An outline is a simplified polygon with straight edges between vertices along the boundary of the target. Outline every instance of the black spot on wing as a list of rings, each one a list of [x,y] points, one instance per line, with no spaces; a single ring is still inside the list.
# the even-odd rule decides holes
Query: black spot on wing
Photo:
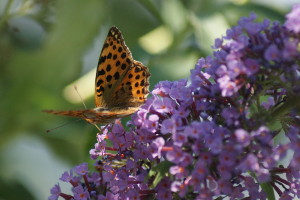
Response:
[[[119,72],[115,72],[115,74],[113,75],[116,81],[117,80],[118,80],[120,76]]]
[[[101,87],[97,89],[98,94],[99,93],[104,92],[104,87],[103,86],[99,86]]]
[[[103,70],[98,71],[97,76],[102,75],[106,74],[104,73],[106,72],[102,69]]]
[[[126,69],[126,64],[123,63],[121,66],[121,69],[124,70]]]
[[[103,49],[107,48],[109,45],[110,44],[106,43],[103,45]]]
[[[103,84],[104,81],[101,79],[99,79],[96,84],[97,86],[98,87]]]
[[[108,73],[111,69],[111,65],[109,63],[106,68],[106,70]]]
[[[141,71],[141,68],[139,67],[135,67],[135,71],[136,73]]]
[[[106,58],[106,56],[102,56],[99,58],[98,65],[99,65],[105,62]]]
[[[110,82],[112,78],[112,77],[113,76],[110,75],[106,76],[107,83],[108,82]]]

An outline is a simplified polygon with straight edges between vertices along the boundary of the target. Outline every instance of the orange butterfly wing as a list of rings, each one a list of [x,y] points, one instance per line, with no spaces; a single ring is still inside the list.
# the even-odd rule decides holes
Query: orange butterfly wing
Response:
[[[60,111],[46,110],[43,112],[60,115],[75,117],[84,119],[90,123],[95,124],[99,123],[102,124],[112,123],[115,119],[124,117],[130,115],[139,109],[139,107],[144,103],[149,91],[148,92],[150,74],[147,67],[146,67],[140,62],[133,60],[131,53],[125,43],[121,33],[116,27],[112,27],[109,32],[103,46],[99,59],[96,73],[95,88],[95,103],[96,107],[95,109],[72,111]]]
[[[107,108],[115,108],[115,105],[113,103],[114,99],[112,99],[113,93],[119,88],[117,88],[120,84],[132,65],[133,61],[130,50],[126,46],[123,38],[120,31],[115,27],[111,27],[108,34],[103,46],[99,59],[98,64],[96,75],[95,86],[95,103],[96,107]]]
[[[141,63],[137,61],[134,60],[132,65],[130,69],[122,81],[118,86],[116,91],[112,94],[112,98],[115,99],[112,103],[113,103],[115,108],[121,109],[121,110],[135,107],[139,109],[139,106],[143,105],[149,92],[149,80],[150,74],[147,67],[146,67]]]

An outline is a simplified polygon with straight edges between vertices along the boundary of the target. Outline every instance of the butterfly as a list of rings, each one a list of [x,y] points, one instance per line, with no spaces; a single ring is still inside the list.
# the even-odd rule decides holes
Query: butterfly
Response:
[[[95,87],[95,93],[94,98],[96,107],[94,109],[61,111],[45,110],[43,112],[59,115],[81,118],[92,124],[107,124],[112,123],[117,119],[125,117],[130,115],[137,111],[141,105],[143,105],[149,92],[149,80],[150,74],[148,68],[141,63],[133,59],[130,51],[126,45],[121,33],[117,27],[111,27],[109,31],[101,51],[96,72]]]

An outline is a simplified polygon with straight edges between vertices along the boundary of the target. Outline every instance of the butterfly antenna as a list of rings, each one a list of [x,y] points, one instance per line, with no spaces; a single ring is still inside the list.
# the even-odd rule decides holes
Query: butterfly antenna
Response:
[[[63,127],[67,125],[76,121],[82,120],[80,119],[76,119],[65,123],[63,123],[63,124],[51,129],[46,130],[46,133],[49,133],[55,130]]]
[[[86,105],[83,99],[80,94],[76,85],[74,85],[74,88],[81,100],[85,108],[86,109],[87,109]]]

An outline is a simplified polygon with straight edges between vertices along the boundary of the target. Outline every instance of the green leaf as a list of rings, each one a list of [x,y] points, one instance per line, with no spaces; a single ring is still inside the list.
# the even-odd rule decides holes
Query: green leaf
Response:
[[[267,195],[267,199],[270,200],[275,200],[275,196],[273,188],[269,182],[263,182],[265,183],[260,183],[260,185],[262,189]],[[258,181],[257,178],[256,174],[253,172],[249,172],[250,175],[257,181]]]
[[[273,189],[270,183],[266,182],[265,183],[261,183],[260,185],[262,188],[265,193],[266,191],[267,197],[267,199],[270,200],[275,200],[274,190]]]
[[[150,170],[150,171],[147,178],[146,177],[147,182],[150,178],[154,177],[154,179],[150,187],[151,189],[155,188],[160,181],[164,178],[169,171],[169,168],[174,164],[168,161],[164,161],[158,164]]]

